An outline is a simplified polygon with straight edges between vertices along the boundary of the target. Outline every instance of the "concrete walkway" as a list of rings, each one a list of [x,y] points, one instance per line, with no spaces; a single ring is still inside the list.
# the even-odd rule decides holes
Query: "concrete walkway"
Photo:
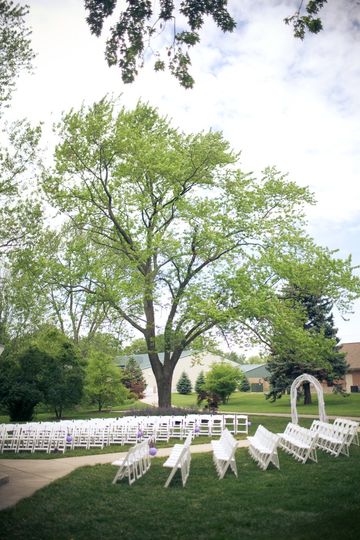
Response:
[[[116,453],[93,455],[88,456],[51,459],[46,460],[22,459],[0,459],[0,477],[9,476],[9,482],[0,485],[0,510],[13,506],[20,500],[30,496],[53,481],[69,474],[74,470],[80,467],[84,466],[110,463],[127,453]],[[191,445],[191,453],[202,453],[211,451],[211,444]],[[158,449],[157,457],[167,457],[170,453],[171,447]],[[248,441],[243,440],[239,442],[239,447],[244,447],[248,446]]]

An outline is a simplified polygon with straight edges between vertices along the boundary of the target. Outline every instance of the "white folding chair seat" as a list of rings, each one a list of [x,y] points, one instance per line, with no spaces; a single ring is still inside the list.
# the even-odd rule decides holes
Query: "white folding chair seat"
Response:
[[[127,476],[130,485],[134,483],[138,479],[147,472],[150,467],[151,463],[149,456],[149,448],[148,441],[146,440],[138,444],[131,447],[125,456],[113,462],[112,465],[117,466],[118,470],[112,482],[114,485],[123,478]]]
[[[212,415],[211,418],[211,435],[221,435],[224,429],[224,419],[223,415]]]
[[[224,424],[224,428],[228,429],[229,432],[235,434],[236,432],[236,414],[224,414],[223,417]]]
[[[170,438],[171,429],[170,424],[170,417],[160,417],[156,426],[156,428],[155,437],[156,441],[164,441],[168,442]]]
[[[235,417],[235,434],[240,433],[244,433],[248,434],[249,421],[247,415],[236,414]]]
[[[136,444],[138,441],[138,436],[139,430],[138,421],[134,418],[130,418],[132,419],[128,419],[127,423],[125,425],[125,443],[130,444]]]
[[[247,438],[250,444],[248,449],[251,456],[263,470],[266,470],[271,461],[277,468],[280,468],[277,450],[277,447],[279,443],[279,436],[272,433],[261,425],[259,425],[254,436],[248,436]]]
[[[83,448],[88,449],[90,440],[90,427],[88,423],[83,423],[79,424],[75,424],[71,437],[73,438],[70,445],[71,449],[78,448]]]
[[[197,435],[196,431],[196,427],[198,427],[199,421],[199,415],[195,414],[188,414],[190,415],[186,415],[184,423],[184,435],[187,436],[190,431],[193,435]]]
[[[224,429],[219,440],[212,440],[211,443],[213,451],[213,459],[219,478],[219,479],[223,479],[228,468],[229,465],[237,478],[237,468],[236,464],[235,455],[236,449],[238,444],[236,440],[227,429]]]
[[[23,451],[28,451],[32,452],[33,450],[36,438],[36,426],[32,424],[26,424],[21,428],[18,438],[18,444],[16,450],[17,453]]]
[[[211,435],[212,429],[212,416],[210,415],[199,415],[198,422],[198,427],[199,429],[198,434],[201,435],[207,435],[207,436]]]
[[[124,445],[126,436],[125,435],[125,430],[124,423],[119,421],[116,421],[111,425],[109,433],[109,444],[115,444]]]
[[[164,466],[172,469],[163,487],[168,487],[171,481],[179,469],[181,473],[182,483],[183,487],[185,487],[190,471],[191,456],[190,447],[193,434],[190,430],[183,444],[175,444],[171,451],[170,455],[163,465]]]
[[[170,438],[180,439],[181,441],[184,437],[185,433],[185,416],[175,415],[177,416],[172,416],[170,420]]]
[[[99,448],[103,449],[106,444],[107,446],[108,438],[108,433],[103,426],[96,426],[91,427],[89,425],[88,432],[88,448]]]
[[[43,424],[38,427],[32,452],[43,452],[49,453],[50,445],[53,429],[53,425],[49,424]]]
[[[64,453],[66,451],[67,441],[67,431],[65,427],[57,427],[57,426],[53,429],[49,446],[49,452],[55,451]]]
[[[147,417],[143,422],[142,426],[143,434],[144,437],[150,439],[155,439],[156,430],[157,422],[158,424],[156,417]]]
[[[17,450],[19,440],[21,432],[21,424],[7,424],[3,434],[2,449],[1,448],[2,453],[9,451],[16,452]]]

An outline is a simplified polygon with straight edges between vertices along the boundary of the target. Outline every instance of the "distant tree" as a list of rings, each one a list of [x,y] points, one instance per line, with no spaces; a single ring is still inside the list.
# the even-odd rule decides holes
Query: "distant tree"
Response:
[[[299,312],[303,322],[303,328],[313,342],[318,344],[318,353],[308,360],[306,358],[306,353],[290,342],[284,346],[274,345],[273,353],[268,360],[267,367],[271,374],[269,379],[270,385],[270,391],[268,397],[273,400],[279,398],[291,384],[296,377],[304,373],[310,374],[322,381],[326,381],[338,388],[347,371],[347,365],[344,354],[339,352],[337,330],[334,326],[332,311],[333,303],[330,299],[321,295],[311,293],[294,285],[284,288],[282,294],[282,300],[295,310]],[[310,383],[304,383],[303,387],[304,393],[304,404],[311,404]]]
[[[0,116],[3,106],[7,105],[10,99],[15,86],[15,81],[21,70],[30,71],[34,54],[31,47],[30,36],[31,32],[27,26],[25,19],[29,12],[28,6],[16,4],[10,0],[0,0]]]
[[[183,372],[178,381],[176,386],[177,390],[178,393],[184,395],[190,394],[192,391],[192,387],[190,379],[186,373],[187,372]]]
[[[218,395],[222,403],[227,403],[231,394],[236,390],[242,379],[242,373],[240,369],[225,363],[215,363],[206,375],[204,389],[211,394],[215,394]]]
[[[3,366],[0,377],[1,395],[1,402],[5,405],[11,417],[24,420],[32,417],[36,405],[41,402],[53,408],[57,418],[61,418],[64,407],[69,407],[79,403],[82,397],[84,371],[73,343],[57,329],[49,325],[45,325],[36,332],[18,339],[12,339],[6,348],[1,359]]]
[[[36,165],[38,157],[37,151],[41,135],[40,127],[32,128],[27,121],[18,121],[13,123],[8,127],[6,135],[2,137],[3,144],[0,148],[0,257],[15,248],[26,247],[32,248],[37,237],[42,218],[41,207],[28,185],[27,177],[29,168]],[[1,65],[1,49],[0,51],[0,67]],[[1,80],[1,66],[0,68],[0,82]]]
[[[147,354],[148,350],[148,347],[144,338],[135,339],[128,345],[122,350],[125,355],[140,354]],[[156,336],[155,343],[156,350],[159,352],[164,352],[164,334],[159,334],[161,335]]]
[[[250,364],[262,364],[266,363],[267,360],[268,359],[258,355],[253,355],[247,358],[245,363]]]
[[[244,354],[239,354],[233,351],[232,352],[226,353],[224,354],[224,358],[225,358],[231,361],[239,364],[243,364],[246,363],[246,358]]]
[[[122,351],[121,344],[118,338],[108,333],[98,331],[85,337],[81,337],[78,343],[79,349],[82,357],[89,360],[94,356],[104,356],[114,358],[117,356],[121,355]]]
[[[123,355],[142,354],[147,354],[149,351],[148,347],[144,338],[136,338],[128,345],[123,349]],[[191,351],[201,351],[209,349],[213,350],[214,346],[214,340],[204,339],[203,336],[198,336],[191,344]],[[165,348],[165,337],[163,333],[161,333],[155,336],[155,347],[157,352],[164,352]],[[173,349],[179,347],[180,343],[185,337],[183,332],[179,331],[179,332],[176,336],[172,336],[172,340],[171,347]]]
[[[125,387],[129,389],[129,391],[139,399],[143,398],[146,387],[146,381],[143,375],[142,371],[140,367],[134,358],[130,358],[127,363],[124,369],[123,368],[122,382]]]
[[[4,354],[0,356],[0,406],[6,411],[9,416],[11,421],[29,421],[33,418],[35,407],[40,403],[44,401],[44,368],[50,360],[49,355],[32,345],[17,355],[11,345],[5,349]]]
[[[205,382],[205,376],[203,371],[201,371],[198,376],[195,383],[195,387],[194,388],[196,393],[199,394],[202,389],[203,389]]]
[[[200,31],[207,18],[212,17],[217,26],[224,32],[232,32],[237,24],[227,9],[227,0],[218,0],[214,2],[194,0],[184,0],[178,5],[171,0],[160,0],[156,3],[146,0],[133,1],[121,2],[117,23],[110,28],[110,36],[107,41],[105,56],[109,66],[118,65],[122,73],[122,78],[125,83],[133,82],[139,70],[144,64],[146,52],[155,56],[154,71],[164,71],[167,67],[184,88],[193,88],[194,80],[188,71],[191,64],[189,49],[200,42]],[[293,24],[294,36],[303,39],[306,31],[317,34],[322,28],[321,19],[316,16],[327,0],[308,0],[304,7],[306,14],[302,14],[302,0],[295,14],[285,19],[286,24]],[[88,15],[86,19],[92,33],[99,37],[102,32],[105,19],[113,15],[118,4],[117,0],[85,0],[85,5]],[[157,49],[156,40],[160,35],[161,40]],[[164,41],[168,44],[162,47]],[[165,52],[160,52],[161,47]]]
[[[86,369],[85,386],[85,393],[91,403],[96,403],[100,412],[104,406],[119,403],[124,403],[128,395],[128,389],[122,383],[122,374],[118,367],[114,365],[112,357],[105,354],[97,353],[93,353],[90,358]]]
[[[74,346],[72,343],[64,341],[60,346],[58,352],[49,358],[44,371],[43,380],[46,388],[44,401],[53,408],[57,419],[61,419],[64,409],[79,404],[83,395],[84,373],[84,369],[80,362]]]
[[[243,376],[243,377],[240,383],[239,384],[239,390],[242,392],[247,392],[251,389],[249,381],[246,376]]]

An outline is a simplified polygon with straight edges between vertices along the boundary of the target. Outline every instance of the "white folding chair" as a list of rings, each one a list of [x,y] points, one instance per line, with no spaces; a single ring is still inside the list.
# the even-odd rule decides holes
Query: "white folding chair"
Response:
[[[190,449],[191,442],[192,438],[192,432],[189,432],[183,444],[177,444],[173,447],[170,455],[163,465],[164,467],[168,467],[172,469],[165,483],[164,487],[168,487],[171,481],[179,469],[181,472],[182,483],[183,487],[185,487],[190,471],[191,456]]]
[[[113,462],[112,465],[117,466],[118,470],[112,482],[114,485],[123,478],[128,476],[129,485],[133,484],[138,479],[144,474],[145,474],[150,467],[151,463],[149,456],[149,448],[148,441],[146,440],[137,444],[130,448],[126,455],[122,458]]]

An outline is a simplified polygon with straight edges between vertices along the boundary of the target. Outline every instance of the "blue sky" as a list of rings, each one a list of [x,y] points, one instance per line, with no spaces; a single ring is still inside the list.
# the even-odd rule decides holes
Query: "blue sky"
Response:
[[[360,33],[360,7],[352,2],[331,2],[323,9],[322,16],[325,30],[317,36],[307,36],[303,42],[292,37],[291,29],[282,21],[298,7],[298,0],[229,0],[229,9],[239,24],[233,35],[224,36],[210,21],[203,30],[201,45],[192,51],[193,71],[196,82],[194,90],[184,90],[167,74],[155,74],[147,65],[133,85],[124,85],[116,68],[108,69],[104,59],[104,41],[91,35],[85,20],[85,11],[81,0],[31,0],[29,23],[33,29],[32,41],[36,56],[34,74],[21,76],[8,118],[25,116],[36,122],[45,121],[45,130],[49,135],[52,122],[58,120],[61,112],[99,99],[107,93],[120,94],[125,105],[132,106],[141,99],[159,107],[160,112],[172,118],[175,125],[186,131],[221,129],[234,148],[241,151],[241,168],[258,174],[266,165],[274,165],[300,185],[308,185],[315,194],[317,205],[309,210],[309,231],[320,244],[339,249],[341,256],[353,255],[354,264],[360,264],[360,158]],[[350,321],[336,320],[342,342],[360,341],[360,302],[356,302]]]

